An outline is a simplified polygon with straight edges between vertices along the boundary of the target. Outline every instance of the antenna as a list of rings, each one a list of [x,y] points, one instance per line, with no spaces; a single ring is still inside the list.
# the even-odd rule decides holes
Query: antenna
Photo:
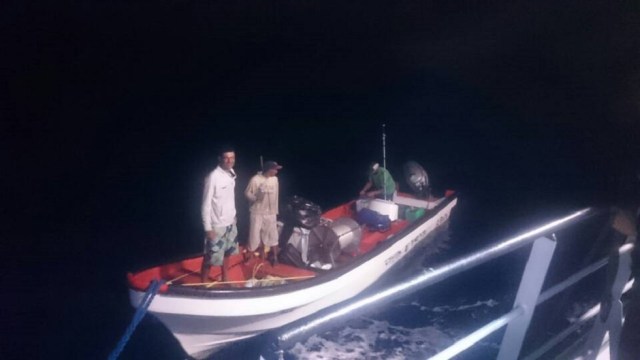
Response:
[[[382,142],[383,162],[383,166],[386,170],[386,134],[385,130],[386,124],[382,124]]]
[[[382,147],[383,163],[383,167],[387,172],[386,159],[386,134],[385,130],[386,124],[382,124]],[[387,200],[386,187],[386,181],[387,177],[383,175],[383,188],[384,200]]]
[[[261,156],[260,154],[260,171],[262,171],[264,167],[263,158],[262,154]]]

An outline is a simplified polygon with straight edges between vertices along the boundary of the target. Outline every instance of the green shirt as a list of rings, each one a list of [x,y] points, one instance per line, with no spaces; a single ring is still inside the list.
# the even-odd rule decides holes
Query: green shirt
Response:
[[[370,180],[376,189],[384,189],[384,195],[392,195],[396,189],[395,183],[390,173],[383,167],[379,167],[377,171],[373,172],[370,176]]]

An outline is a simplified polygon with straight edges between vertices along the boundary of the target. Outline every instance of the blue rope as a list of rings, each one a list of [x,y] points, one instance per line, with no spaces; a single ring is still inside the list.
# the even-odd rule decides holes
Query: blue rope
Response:
[[[132,320],[116,347],[111,353],[108,358],[108,360],[116,360],[126,345],[137,326],[144,317],[151,302],[157,293],[162,283],[160,280],[153,280],[146,292],[136,311]]]

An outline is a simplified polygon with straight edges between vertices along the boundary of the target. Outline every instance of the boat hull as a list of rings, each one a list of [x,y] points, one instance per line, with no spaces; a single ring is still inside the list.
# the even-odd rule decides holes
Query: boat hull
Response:
[[[238,291],[237,296],[232,293],[219,297],[200,297],[167,293],[159,293],[151,302],[148,311],[155,316],[172,332],[187,354],[195,358],[204,358],[220,348],[233,342],[255,336],[270,330],[276,329],[354,297],[372,285],[400,261],[410,255],[415,248],[446,223],[458,199],[451,198],[436,209],[432,215],[403,232],[395,235],[380,249],[369,254],[362,262],[339,273],[339,276],[329,276],[325,282],[321,277],[308,282],[310,286],[299,286],[291,291],[269,293],[264,292],[252,297],[248,291]],[[130,289],[130,300],[133,305],[139,304],[145,293],[139,290]]]

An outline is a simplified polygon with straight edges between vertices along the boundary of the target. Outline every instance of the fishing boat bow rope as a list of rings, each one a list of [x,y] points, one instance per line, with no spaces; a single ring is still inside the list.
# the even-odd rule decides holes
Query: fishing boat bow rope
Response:
[[[108,358],[109,360],[113,360],[117,359],[131,337],[137,326],[144,317],[151,302],[159,290],[164,281],[155,279],[150,284],[141,302],[136,311],[132,320],[116,347],[111,353]]]

